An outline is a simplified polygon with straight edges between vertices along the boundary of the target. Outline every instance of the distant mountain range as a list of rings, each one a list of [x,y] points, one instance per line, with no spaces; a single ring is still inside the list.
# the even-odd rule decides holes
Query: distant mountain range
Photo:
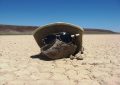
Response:
[[[0,28],[0,35],[25,35],[32,34],[34,30],[38,28],[38,26],[23,26],[9,25],[2,25],[1,23]],[[98,29],[88,28],[84,28],[84,33],[87,34],[119,34],[116,32],[114,32],[110,30]]]

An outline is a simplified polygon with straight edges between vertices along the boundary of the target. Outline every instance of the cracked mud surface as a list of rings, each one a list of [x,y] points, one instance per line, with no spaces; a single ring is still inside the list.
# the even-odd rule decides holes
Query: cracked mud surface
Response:
[[[81,55],[85,58],[83,60],[79,60],[73,59],[75,60],[69,60],[71,59],[67,58],[51,61],[40,60],[39,58],[33,58],[29,57],[40,52],[40,50],[35,41],[32,35],[11,35],[9,36],[0,36],[0,85],[120,85],[120,35],[84,35],[83,40],[83,45],[85,49],[85,51],[83,55]]]

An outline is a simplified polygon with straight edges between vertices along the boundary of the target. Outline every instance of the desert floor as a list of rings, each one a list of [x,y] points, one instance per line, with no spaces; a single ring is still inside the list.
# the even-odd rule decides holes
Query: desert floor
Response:
[[[39,54],[40,50],[32,35],[7,35],[5,36],[0,36],[0,85],[120,85],[120,35],[84,35],[83,40],[83,45],[85,49],[84,53],[82,56],[85,58],[82,60],[71,60],[68,58],[61,59],[52,61],[48,61],[42,60],[38,58],[31,58],[32,55]]]

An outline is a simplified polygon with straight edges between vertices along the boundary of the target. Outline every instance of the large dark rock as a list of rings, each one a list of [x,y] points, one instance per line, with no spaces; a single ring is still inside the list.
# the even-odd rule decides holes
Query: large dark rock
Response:
[[[41,48],[41,54],[44,55],[49,58],[54,59],[60,59],[61,58],[70,57],[70,55],[74,55],[74,54],[76,50],[77,46],[71,43],[65,43],[57,39],[56,40],[54,44],[50,44],[46,45]]]

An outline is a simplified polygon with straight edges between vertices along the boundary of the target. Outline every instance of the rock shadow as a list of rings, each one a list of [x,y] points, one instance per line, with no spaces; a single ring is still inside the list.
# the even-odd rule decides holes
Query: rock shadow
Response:
[[[51,59],[44,55],[43,56],[40,52],[40,54],[38,54],[30,56],[30,58],[35,59],[37,58],[38,59],[46,61],[51,61],[55,59]]]

